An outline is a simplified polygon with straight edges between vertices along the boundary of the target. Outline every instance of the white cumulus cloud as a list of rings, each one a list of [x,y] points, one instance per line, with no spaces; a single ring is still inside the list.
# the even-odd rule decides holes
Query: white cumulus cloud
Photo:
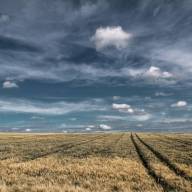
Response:
[[[173,107],[183,107],[187,106],[187,102],[185,101],[178,101],[177,103],[170,105]]]
[[[146,73],[146,76],[156,78],[161,78],[168,79],[173,77],[173,74],[169,72],[165,71],[163,71],[159,68],[154,66],[151,66]]]
[[[88,131],[91,131],[91,128],[88,127],[84,130]]]
[[[105,130],[110,130],[111,128],[111,126],[105,124],[101,124],[100,123],[99,128]]]
[[[104,27],[106,28],[101,27],[96,30],[95,34],[91,39],[95,44],[97,50],[99,50],[108,47],[114,47],[118,49],[126,48],[128,44],[128,42],[132,35],[123,30],[122,27],[118,26],[113,26],[115,27]]]
[[[3,88],[18,88],[18,85],[14,82],[10,81],[6,81],[4,82],[3,83]]]
[[[134,113],[134,109],[130,108],[126,111],[129,113]]]
[[[119,110],[120,109],[127,109],[131,108],[131,106],[127,104],[118,104],[114,103],[113,105],[112,103],[112,108],[115,109]]]
[[[112,106],[112,108],[121,112],[135,113],[134,112],[134,110],[130,105],[126,104],[119,104],[113,103]]]

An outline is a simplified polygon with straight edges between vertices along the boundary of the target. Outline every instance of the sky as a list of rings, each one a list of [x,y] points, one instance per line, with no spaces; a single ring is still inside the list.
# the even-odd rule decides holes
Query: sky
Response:
[[[192,0],[186,0],[68,0],[0,0],[0,131],[27,132],[86,132],[109,131],[126,131],[191,132],[192,112],[192,26]]]

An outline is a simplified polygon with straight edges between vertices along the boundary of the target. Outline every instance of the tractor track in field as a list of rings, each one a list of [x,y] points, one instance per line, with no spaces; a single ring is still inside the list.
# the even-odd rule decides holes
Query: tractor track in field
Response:
[[[169,140],[165,138],[161,139],[159,138],[157,141],[164,145],[165,143],[166,147],[170,147],[170,146],[175,148],[176,149],[180,151],[183,150],[181,151],[185,150],[184,147],[188,147],[187,146],[181,143],[177,142],[173,142],[173,141],[169,139]],[[189,148],[186,148],[186,152],[188,149]]]
[[[112,146],[114,148],[115,148],[121,140],[125,133],[120,134],[117,138],[116,138],[110,142],[108,143],[106,143],[106,140],[101,142],[102,144],[102,148],[101,148],[94,150],[93,154],[105,155],[109,156],[108,155],[116,154],[115,153],[114,151],[111,151]],[[85,156],[89,154],[89,151],[85,151],[87,152],[83,152],[77,155],[81,156]],[[106,139],[108,139],[108,136],[106,136]]]
[[[131,132],[131,140],[133,144],[138,155],[141,162],[145,168],[148,174],[156,183],[162,187],[165,192],[176,192],[177,190],[174,186],[170,184],[161,176],[157,174],[156,173],[153,168],[150,164],[141,148],[139,146],[134,138],[133,134]]]
[[[121,140],[125,134],[126,133],[122,133],[116,142],[116,145],[118,145]]]
[[[185,141],[184,142],[178,139],[178,141],[176,141],[173,139],[164,137],[163,139],[159,138],[158,141],[158,142],[162,142],[160,143],[164,145],[168,148],[170,148],[170,147],[178,151],[183,152],[188,152],[192,146],[192,144],[190,145],[189,143],[188,145],[184,143]],[[188,157],[192,158],[192,154],[188,154]]]
[[[77,143],[73,142],[67,143],[60,145],[57,146],[51,149],[51,151],[41,154],[38,154],[29,159],[25,160],[27,161],[36,160],[40,158],[48,156],[56,153],[63,152],[65,150],[67,150],[80,145],[89,143],[96,140],[100,139],[104,137],[107,137],[107,135],[99,135],[101,136],[94,137],[89,139],[81,140],[78,142]]]
[[[0,149],[0,153],[3,152],[9,152],[10,154],[11,150],[9,149],[11,144],[11,146],[16,146],[18,144],[22,146],[28,144],[29,146],[29,144],[34,147],[33,143],[34,145],[34,141],[32,142],[27,140],[25,141],[12,141],[8,143],[0,143],[1,147],[8,147],[8,149]],[[0,160],[1,161],[6,160],[11,158],[14,156],[2,157],[1,155]],[[76,135],[70,135],[68,138],[68,140],[70,136],[70,139],[72,139],[76,137]],[[52,147],[52,149],[58,147],[62,146],[60,144],[59,146]],[[63,145],[68,144],[69,144],[69,142],[65,142],[67,143],[62,144],[63,147]],[[28,159],[24,161],[30,160],[32,159]],[[36,143],[35,143],[36,146],[38,144]],[[45,145],[47,144],[45,143],[44,143]],[[7,146],[8,144],[9,146],[9,147]],[[24,140],[23,138],[22,140]],[[44,139],[43,141],[45,141]]]
[[[31,157],[29,153],[24,156],[23,155],[23,160],[20,160],[18,163],[28,162],[31,161],[41,158],[57,153],[62,152],[62,151],[70,149],[79,145],[85,144],[95,140],[100,139],[104,137],[107,137],[107,135],[103,135],[105,134],[101,135],[95,136],[89,139],[82,138],[82,139],[77,142],[74,141],[70,142],[66,142],[60,145],[55,146],[48,150],[50,150],[50,151],[42,153],[38,153],[38,152]],[[0,161],[6,160],[11,158],[14,156],[8,156],[10,157],[6,157],[0,158]],[[29,157],[25,156],[28,155],[29,155]],[[75,137],[74,135],[72,138]]]
[[[120,134],[122,135],[118,135],[120,136],[116,138],[115,141],[113,141],[109,143],[104,147],[102,151],[101,150],[97,150],[96,153],[99,154],[102,152],[102,153],[106,154],[110,154],[111,155],[117,153],[115,151],[111,151],[112,146],[115,146],[112,148],[116,148],[117,144],[118,145],[122,138],[125,134],[125,133]]]
[[[75,154],[75,157],[79,157],[83,157],[90,154],[90,153],[88,152],[93,151],[89,149],[85,151],[81,150],[83,151],[79,150],[81,152],[77,154],[77,156]],[[94,150],[94,153],[98,153],[101,152],[99,153],[103,152],[107,151],[107,150],[103,148],[103,150],[99,149],[95,150],[97,151]],[[103,146],[104,144],[105,146],[106,141],[107,140],[102,140],[98,142]],[[111,136],[107,135],[104,137],[98,139],[101,139],[106,138],[106,139]],[[68,152],[70,153],[66,152],[66,154],[70,154],[71,151]],[[80,146],[78,145],[76,146],[74,146],[74,148]],[[72,153],[73,155],[73,150]]]
[[[171,140],[174,142],[182,144],[186,146],[192,146],[192,141],[181,140],[179,139],[168,136],[164,136],[166,139]]]
[[[135,135],[140,142],[149,150],[165,165],[176,174],[176,175],[181,177],[189,181],[192,181],[192,177],[190,176],[178,167],[168,158],[161,153],[150,145],[148,144],[143,140],[136,134]]]

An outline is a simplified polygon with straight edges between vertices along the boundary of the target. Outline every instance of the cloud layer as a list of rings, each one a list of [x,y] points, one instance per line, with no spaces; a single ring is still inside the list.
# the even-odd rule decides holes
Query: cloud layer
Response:
[[[0,128],[20,130],[38,130],[42,128],[51,130],[70,131],[74,126],[74,130],[100,131],[110,125],[112,130],[119,129],[132,131],[145,129],[154,130],[179,128],[183,127],[187,129],[189,122],[185,120],[191,118],[192,72],[192,45],[192,27],[191,22],[192,4],[190,0],[174,1],[169,1],[136,0],[132,1],[122,0],[98,0],[94,1],[90,0],[75,1],[71,0],[48,0],[44,1],[40,0],[8,0],[0,2],[1,11],[0,16],[0,112],[2,117],[0,121]],[[174,120],[180,118],[179,123]]]
[[[36,1],[29,0],[28,3],[17,0],[13,3],[8,2],[1,4],[0,25],[0,47],[1,51],[0,56],[1,67],[0,78],[2,80],[9,78],[17,80],[22,79],[70,82],[76,80],[91,80],[93,84],[100,82],[105,83],[110,81],[109,78],[115,78],[117,86],[120,84],[121,78],[125,79],[125,84],[129,85],[130,81],[134,80],[134,83],[140,83],[140,80],[144,80],[148,84],[147,78],[155,78],[159,81],[149,81],[153,84],[158,84],[171,85],[182,82],[189,81],[192,72],[191,68],[190,45],[191,40],[190,27],[188,23],[190,20],[189,14],[192,7],[188,0],[180,2],[171,2],[169,6],[165,2],[161,1],[154,3],[152,1],[136,0],[134,4],[123,0],[119,2],[113,1],[104,1],[99,0],[94,2],[88,0],[80,2],[56,0],[55,2],[50,1],[46,4],[38,0]],[[181,17],[185,18],[185,22],[181,21]],[[176,6],[178,9],[171,9]],[[150,28],[147,23],[151,23]],[[171,15],[175,15],[174,19]],[[21,12],[17,11],[20,8]]]
[[[104,107],[94,104],[94,101],[81,102],[77,103],[67,102],[47,103],[37,102],[25,100],[21,100],[15,99],[17,100],[0,100],[0,112],[20,113],[27,113],[45,115],[62,115],[74,112],[91,111],[100,111],[105,110],[105,107]]]

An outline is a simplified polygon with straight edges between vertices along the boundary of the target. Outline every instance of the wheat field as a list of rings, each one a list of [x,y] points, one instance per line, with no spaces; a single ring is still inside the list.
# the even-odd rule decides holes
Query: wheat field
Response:
[[[164,192],[192,192],[192,134],[165,134],[143,133],[107,133],[85,134],[9,134],[2,133],[0,136],[0,192],[21,192],[25,191],[34,192],[106,192],[116,192]]]

